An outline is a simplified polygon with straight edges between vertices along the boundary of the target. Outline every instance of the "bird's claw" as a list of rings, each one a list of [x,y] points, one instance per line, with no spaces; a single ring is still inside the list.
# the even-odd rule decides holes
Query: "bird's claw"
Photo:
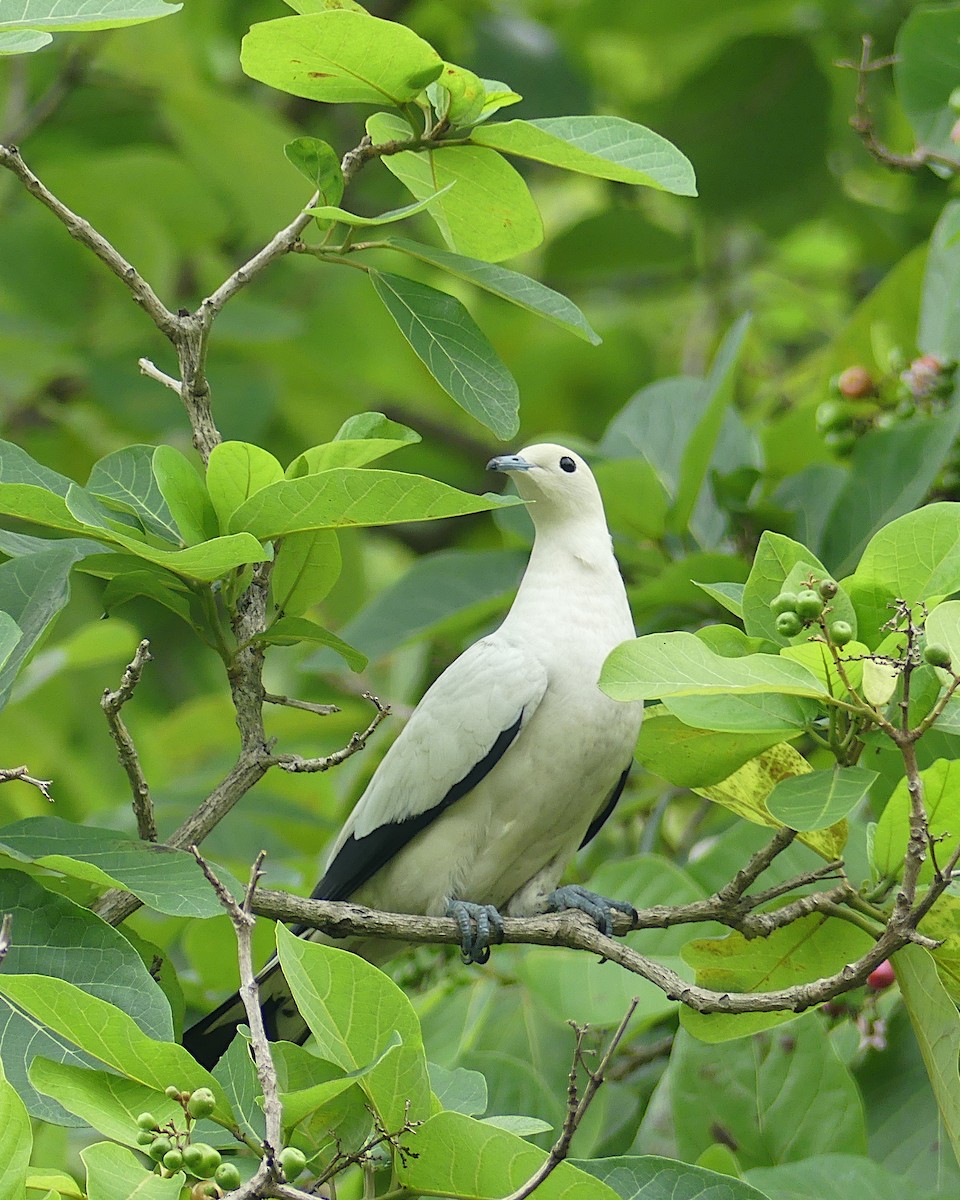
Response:
[[[504,928],[501,915],[493,905],[476,904],[467,901],[455,900],[448,905],[446,915],[455,919],[461,932],[461,952],[464,963],[486,964],[490,957],[490,946],[492,939],[500,943],[503,939]],[[475,922],[476,932],[473,927]]]
[[[595,923],[600,932],[609,937],[613,935],[613,925],[610,914],[611,910],[624,913],[636,921],[636,909],[628,903],[603,896],[577,885],[564,885],[554,890],[547,898],[546,904],[549,911],[561,911],[565,909],[575,909],[586,913]]]

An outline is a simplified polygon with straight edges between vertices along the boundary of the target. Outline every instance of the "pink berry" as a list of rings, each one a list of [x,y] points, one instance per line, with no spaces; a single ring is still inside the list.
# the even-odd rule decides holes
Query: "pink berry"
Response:
[[[896,978],[893,966],[889,960],[885,960],[876,968],[870,974],[867,979],[867,986],[876,991],[880,991],[889,987],[895,982]]]

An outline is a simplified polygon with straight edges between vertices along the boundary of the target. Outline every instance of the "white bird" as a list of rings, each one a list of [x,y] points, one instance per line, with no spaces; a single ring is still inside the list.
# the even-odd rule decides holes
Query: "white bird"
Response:
[[[385,911],[455,917],[460,925],[464,960],[484,963],[501,926],[500,915],[523,916],[572,907],[583,909],[609,934],[611,909],[632,912],[631,906],[573,886],[556,886],[576,850],[590,841],[613,811],[627,779],[643,714],[642,703],[616,703],[599,690],[598,679],[606,655],[635,632],[595,478],[581,456],[556,444],[539,444],[489,461],[488,469],[515,474],[520,497],[530,502],[536,540],[513,606],[498,629],[470,646],[430,687],[378,767],[338,836],[313,898],[351,901]],[[307,1035],[274,959],[260,974],[261,1000],[270,1036],[302,1041]],[[188,1031],[184,1043],[206,1064],[216,1061],[245,1017],[235,996]],[[378,957],[372,939],[357,948],[367,957]],[[298,930],[305,936],[326,940],[312,931]]]

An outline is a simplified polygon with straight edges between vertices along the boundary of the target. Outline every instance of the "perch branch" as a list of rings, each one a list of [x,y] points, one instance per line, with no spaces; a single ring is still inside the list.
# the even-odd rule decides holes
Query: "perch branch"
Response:
[[[318,758],[306,759],[296,755],[278,755],[273,757],[271,761],[286,771],[296,773],[305,772],[309,773],[322,772],[338,765],[362,749],[368,740],[382,722],[391,712],[390,706],[384,704],[370,692],[366,692],[362,695],[375,706],[376,712],[368,727],[361,732],[355,732],[345,747],[326,756]]]
[[[111,735],[117,747],[118,757],[131,785],[133,810],[136,818],[139,838],[146,841],[156,842],[158,837],[154,811],[148,783],[144,774],[134,742],[121,715],[122,706],[132,698],[135,689],[139,683],[144,665],[151,660],[147,639],[141,641],[132,660],[125,669],[119,687],[116,691],[105,690],[99,702],[107,720]]]
[[[25,765],[13,768],[0,768],[0,783],[18,780],[37,788],[47,801],[54,802],[50,791],[53,781],[36,778],[29,774],[29,768]]]

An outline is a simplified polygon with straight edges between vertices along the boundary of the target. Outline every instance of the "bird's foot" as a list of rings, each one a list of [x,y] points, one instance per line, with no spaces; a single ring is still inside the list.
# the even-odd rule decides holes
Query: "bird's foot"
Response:
[[[627,914],[635,920],[637,915],[634,907],[628,903],[603,896],[577,885],[564,885],[554,890],[547,898],[546,903],[549,911],[561,911],[565,909],[575,909],[585,912],[596,924],[598,929],[608,937],[613,935],[613,926],[610,914],[610,910]]]
[[[455,918],[461,933],[461,951],[464,962],[483,965],[489,960],[491,940],[502,941],[504,929],[501,915],[493,905],[478,904],[460,900],[453,900],[448,907],[445,915]]]

